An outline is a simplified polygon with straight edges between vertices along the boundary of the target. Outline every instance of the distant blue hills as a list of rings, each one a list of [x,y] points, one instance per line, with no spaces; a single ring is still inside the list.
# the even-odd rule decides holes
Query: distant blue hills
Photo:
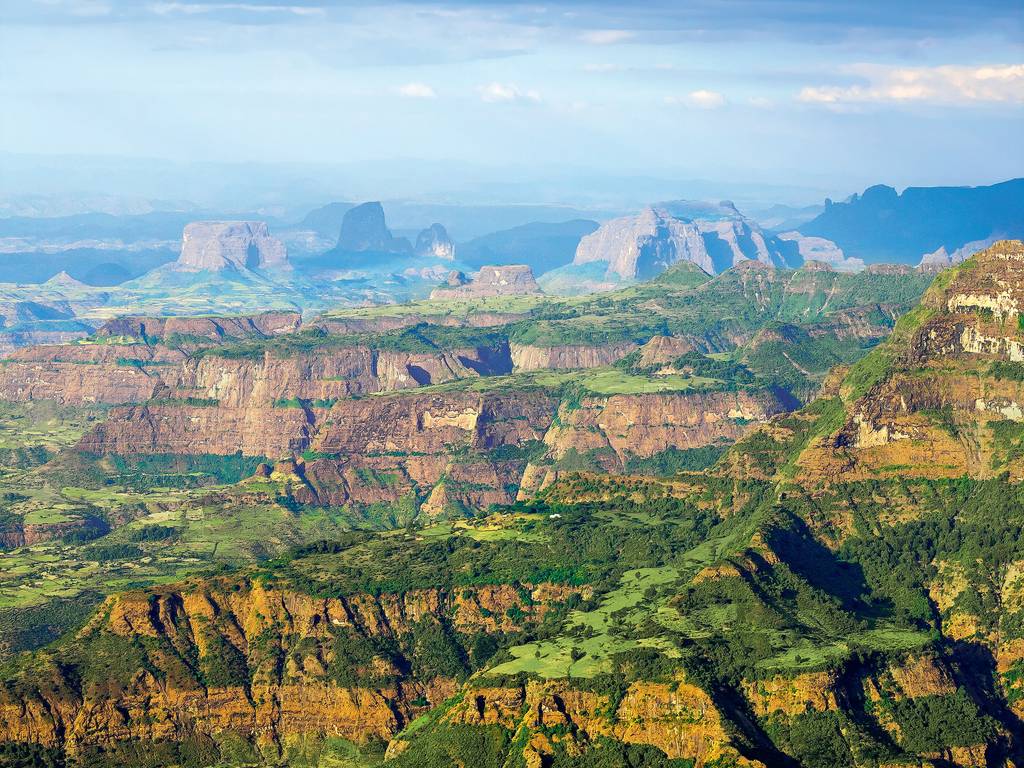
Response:
[[[797,228],[803,235],[827,238],[840,246],[848,257],[858,257],[869,263],[887,262],[917,264],[923,255],[944,247],[951,252],[968,243],[993,237],[1024,238],[1024,177],[988,186],[968,187],[909,187],[900,194],[892,187],[881,185],[873,186],[843,202],[826,201],[825,211]]]

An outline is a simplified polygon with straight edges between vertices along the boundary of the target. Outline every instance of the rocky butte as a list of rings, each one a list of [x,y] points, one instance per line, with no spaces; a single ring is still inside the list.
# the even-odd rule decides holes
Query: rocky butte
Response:
[[[181,253],[174,267],[181,271],[263,270],[268,269],[290,269],[285,245],[279,240],[271,236],[265,222],[239,221],[197,222],[189,224],[184,229]]]
[[[455,247],[444,226],[438,223],[434,223],[429,227],[421,231],[416,239],[415,251],[418,256],[439,258],[449,261],[455,260]]]
[[[337,244],[337,250],[358,252],[365,251],[372,251],[394,253],[409,253],[412,249],[407,239],[394,237],[387,227],[383,208],[380,202],[373,201],[361,204],[347,211],[344,215]]]

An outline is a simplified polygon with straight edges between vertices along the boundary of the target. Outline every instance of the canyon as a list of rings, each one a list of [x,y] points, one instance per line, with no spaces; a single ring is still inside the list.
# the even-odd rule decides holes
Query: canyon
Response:
[[[285,312],[221,318],[126,317],[110,321],[84,341],[17,350],[0,367],[0,401],[23,424],[37,403],[51,402],[75,428],[47,438],[45,457],[8,471],[2,522],[18,518],[0,558],[43,557],[49,580],[78,559],[111,574],[93,590],[91,609],[52,621],[63,636],[54,643],[23,640],[5,624],[28,610],[57,610],[61,596],[0,616],[0,636],[26,650],[8,656],[0,686],[1,750],[15,759],[109,766],[138,764],[327,765],[338,759],[373,765],[599,766],[964,766],[1011,765],[1021,756],[1020,524],[1020,311],[1024,303],[1024,243],[1005,240],[936,277],[909,269],[873,269],[854,275],[813,263],[794,271],[747,259],[713,278],[693,264],[678,262],[652,281],[591,298],[561,300],[530,294],[441,299],[390,309],[339,310],[312,319]],[[52,514],[56,500],[99,526],[90,539]],[[223,523],[211,555],[199,547]],[[260,544],[238,550],[246,534]]]

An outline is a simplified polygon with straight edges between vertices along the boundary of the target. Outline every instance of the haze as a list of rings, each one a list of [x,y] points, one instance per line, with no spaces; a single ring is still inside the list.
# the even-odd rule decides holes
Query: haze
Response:
[[[136,2],[117,0],[4,0],[0,42],[0,96],[5,106],[0,131],[5,192],[54,192],[74,182],[76,172],[87,169],[75,190],[216,199],[229,176],[244,188],[258,171],[265,187],[301,184],[303,195],[450,195],[460,199],[575,200],[630,194],[640,200],[676,185],[676,196],[688,196],[681,180],[708,179],[723,188],[772,184],[780,201],[817,202],[823,193],[849,193],[870,184],[983,184],[1024,174],[1024,50],[1020,6],[1017,2],[937,3],[783,3],[729,2],[614,4],[566,1],[537,4],[478,2],[360,4],[319,0]],[[196,180],[192,163],[243,164]]]

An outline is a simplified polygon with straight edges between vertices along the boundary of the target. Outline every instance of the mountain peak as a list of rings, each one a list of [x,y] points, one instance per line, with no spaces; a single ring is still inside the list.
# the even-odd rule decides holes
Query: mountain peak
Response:
[[[340,230],[337,248],[343,251],[355,251],[406,252],[412,249],[409,242],[403,238],[395,238],[387,227],[383,205],[377,201],[369,201],[356,206],[345,212]]]

